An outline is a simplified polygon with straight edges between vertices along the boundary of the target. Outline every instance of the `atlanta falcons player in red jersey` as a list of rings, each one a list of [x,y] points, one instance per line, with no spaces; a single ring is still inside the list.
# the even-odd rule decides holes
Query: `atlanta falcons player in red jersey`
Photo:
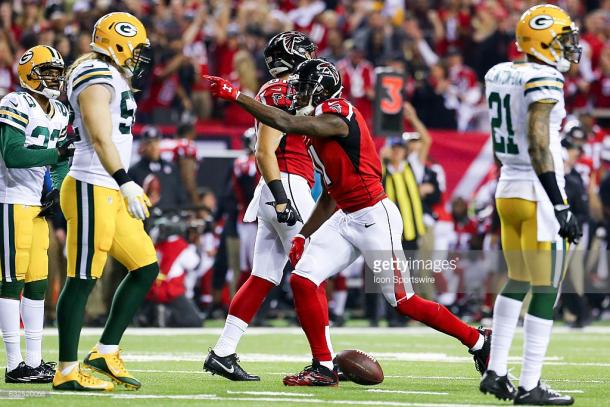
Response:
[[[251,275],[236,293],[231,303],[223,332],[216,345],[209,353],[204,363],[205,370],[235,381],[251,381],[260,380],[258,376],[248,374],[238,363],[236,349],[240,339],[271,289],[280,283],[293,237],[297,234],[313,209],[314,203],[310,189],[313,182],[313,166],[302,136],[291,132],[285,133],[262,123],[257,123],[256,161],[263,178],[259,184],[244,216],[244,222],[259,221],[254,248],[254,258]],[[293,101],[287,96],[288,85],[287,78],[298,64],[314,56],[316,46],[306,35],[294,31],[279,33],[271,39],[264,51],[265,59],[270,73],[274,78],[261,87],[256,99],[264,104],[287,111]],[[320,301],[327,302],[324,286],[319,287]],[[324,324],[328,325],[327,315]]]
[[[462,322],[441,305],[421,298],[413,293],[405,256],[401,246],[402,220],[398,209],[386,196],[381,182],[382,170],[373,140],[359,111],[341,96],[341,79],[335,67],[325,60],[314,59],[302,62],[288,80],[294,92],[294,116],[256,101],[242,94],[227,81],[217,77],[206,77],[211,83],[211,92],[214,96],[235,101],[261,122],[288,133],[304,134],[310,137],[309,151],[316,167],[322,174],[326,188],[298,236],[294,238],[289,256],[292,263],[296,265],[290,280],[297,314],[310,345],[314,361],[301,372],[284,378],[283,383],[290,386],[336,386],[339,380],[333,369],[330,335],[325,325],[323,304],[319,301],[318,288],[327,278],[340,272],[361,255],[373,270],[384,297],[400,313],[456,338],[468,347],[480,372],[484,371],[489,354],[490,332],[473,328]],[[310,242],[305,249],[306,238]]]

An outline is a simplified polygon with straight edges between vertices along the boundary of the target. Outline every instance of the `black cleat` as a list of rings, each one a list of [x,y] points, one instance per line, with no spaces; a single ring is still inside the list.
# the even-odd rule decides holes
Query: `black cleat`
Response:
[[[5,383],[51,383],[53,379],[53,375],[48,374],[48,372],[44,369],[42,365],[36,368],[33,368],[25,364],[25,362],[21,362],[16,368],[9,372],[5,370]]]
[[[283,384],[287,386],[329,386],[333,387],[338,385],[339,380],[335,371],[324,366],[314,359],[311,365],[305,367],[303,371],[293,375],[288,375],[284,377]]]
[[[493,394],[497,398],[501,400],[514,400],[517,393],[517,391],[514,386],[508,378],[508,375],[498,376],[494,371],[487,370],[482,377],[479,388],[483,394]]]
[[[333,372],[336,374],[339,381],[350,381],[350,380],[345,373],[344,374],[336,361],[336,358],[334,358],[333,361]]]
[[[484,336],[484,341],[483,345],[481,349],[475,351],[469,350],[469,354],[473,355],[473,359],[475,363],[475,367],[478,372],[483,375],[487,369],[487,366],[489,362],[490,352],[492,333],[491,329],[487,329],[482,327],[478,328],[479,333]]]
[[[50,377],[51,382],[55,374],[56,368],[56,362],[46,362],[42,359],[39,367],[35,368],[35,370],[37,370],[41,372],[41,374],[48,375],[46,376]]]
[[[531,390],[527,391],[523,388],[519,386],[514,402],[515,405],[571,405],[574,403],[574,399],[570,396],[561,394],[551,389],[545,384],[541,384],[539,381],[537,386]]]
[[[215,354],[213,350],[210,350],[205,360],[203,367],[204,371],[221,376],[233,381],[260,381],[260,377],[258,376],[248,374],[238,363],[239,359],[235,353],[224,357],[221,357]]]

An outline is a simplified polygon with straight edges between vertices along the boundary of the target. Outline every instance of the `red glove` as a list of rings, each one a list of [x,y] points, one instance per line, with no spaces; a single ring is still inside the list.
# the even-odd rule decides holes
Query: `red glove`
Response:
[[[203,78],[210,82],[210,91],[212,95],[221,99],[232,101],[236,100],[240,93],[238,89],[229,81],[225,79],[215,76],[203,75]]]
[[[299,260],[300,260],[304,250],[306,238],[301,234],[297,234],[291,241],[292,243],[291,248],[289,254],[289,260],[293,268],[295,267]]]

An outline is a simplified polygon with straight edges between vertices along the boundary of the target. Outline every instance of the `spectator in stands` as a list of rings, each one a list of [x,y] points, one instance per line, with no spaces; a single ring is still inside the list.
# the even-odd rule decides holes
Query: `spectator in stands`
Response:
[[[186,58],[181,51],[182,41],[176,37],[166,42],[164,45],[160,44],[155,48],[155,57],[157,61],[148,80],[147,85],[138,102],[138,117],[142,122],[155,124],[172,122],[175,117],[172,113],[172,109],[175,100],[185,110],[192,110],[192,104],[185,89],[181,84],[178,72]]]
[[[460,132],[479,128],[478,119],[482,116],[487,120],[486,114],[487,110],[486,104],[482,104],[483,98],[482,85],[477,81],[477,76],[473,69],[464,64],[462,55],[458,48],[452,47],[447,50],[446,63],[448,74],[448,78],[451,84],[449,91],[454,93],[453,97],[457,99],[456,117],[457,121],[457,128]]]
[[[4,31],[0,31],[0,98],[15,90],[16,84],[16,77],[13,70],[14,58],[14,53],[15,51],[12,46],[12,42],[10,39],[8,34]],[[6,6],[2,7],[6,9]]]
[[[345,52],[343,35],[339,29],[333,29],[328,32],[327,37],[327,47],[320,53],[320,57],[325,59],[335,64],[336,64],[345,57]]]
[[[201,260],[197,250],[197,242],[198,238],[197,229],[190,228],[189,240],[185,239],[186,227],[177,216],[170,218],[162,218],[157,221],[160,230],[155,245],[160,261],[160,272],[147,295],[140,314],[140,321],[146,320],[146,325],[165,327],[202,327],[203,320],[199,314],[195,305],[186,295],[185,280],[190,273],[195,273]]]
[[[485,75],[490,68],[499,63],[507,60],[509,45],[514,43],[514,32],[510,32],[517,25],[512,23],[508,16],[506,11],[499,2],[481,2],[476,7],[475,15],[473,16],[472,25],[474,31],[472,35],[472,42],[464,49],[467,53],[466,58],[477,74],[478,78],[482,81]],[[501,31],[500,26],[504,20],[503,28],[510,31],[506,32]]]
[[[180,179],[180,175],[174,164],[161,158],[160,153],[160,141],[161,135],[158,129],[149,125],[142,130],[142,139],[139,151],[142,158],[128,170],[130,177],[146,191],[152,202],[155,206],[163,210],[180,208],[187,204],[187,200],[183,185]]]
[[[586,305],[584,297],[585,287],[585,267],[584,257],[587,247],[588,237],[583,235],[581,241],[570,250],[571,254],[569,258],[567,278],[564,284],[567,288],[562,296],[563,301],[570,311],[576,316],[576,320],[571,324],[575,327],[583,327],[588,321],[588,316],[586,312]],[[589,213],[588,196],[582,177],[575,168],[579,158],[581,151],[579,147],[571,142],[569,138],[562,139],[562,146],[564,150],[565,188],[568,202],[584,231],[588,232]]]
[[[178,142],[174,150],[174,162],[179,170],[182,183],[187,194],[193,204],[196,204],[199,200],[199,194],[197,188],[197,150],[195,144],[195,140],[197,136],[195,126],[190,123],[182,123],[177,128],[177,136]]]
[[[444,66],[437,64],[431,67],[430,74],[425,82],[418,85],[414,93],[412,100],[412,104],[417,107],[422,122],[429,128],[457,129],[456,110],[458,104],[455,93],[447,76],[447,72]]]
[[[431,144],[431,139],[426,128],[419,119],[412,105],[405,103],[403,107],[404,115],[416,132],[405,132],[402,137],[390,140],[390,150],[384,152],[383,177],[384,188],[390,200],[397,204],[403,220],[403,246],[405,250],[418,250],[418,238],[426,233],[423,217],[423,207],[420,194],[420,185],[423,181],[428,152]],[[429,193],[428,184],[424,188],[424,192]]]
[[[583,78],[579,70],[579,65],[574,64],[565,75],[564,91],[566,110],[570,112],[577,110],[582,110],[588,107],[589,100],[590,82]]]
[[[361,45],[354,42],[348,46],[348,53],[347,57],[338,62],[337,67],[341,75],[343,86],[343,91],[342,96],[351,101],[367,120],[370,127],[372,120],[372,102],[375,90],[374,83],[374,68],[370,61],[365,59],[365,52]]]
[[[234,69],[230,74],[229,78],[234,85],[238,87],[240,91],[250,96],[254,97],[258,90],[258,82],[256,74],[256,68],[255,61],[251,54],[245,50],[239,50],[233,56],[233,61],[232,65]],[[226,105],[224,114],[225,120],[229,122],[233,125],[246,126],[252,126],[254,122],[251,115],[244,111],[241,107],[234,103]]]
[[[601,127],[606,127],[610,126],[610,45],[606,45],[601,51],[599,62],[599,67],[595,73],[595,80],[592,85],[593,103],[596,108],[606,110],[598,122]]]

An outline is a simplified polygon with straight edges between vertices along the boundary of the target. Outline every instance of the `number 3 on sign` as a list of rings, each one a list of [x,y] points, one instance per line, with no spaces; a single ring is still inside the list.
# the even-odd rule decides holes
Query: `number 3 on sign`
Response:
[[[395,76],[383,76],[381,79],[381,86],[385,89],[386,93],[382,98],[380,102],[380,109],[385,114],[391,115],[398,114],[401,110],[403,102],[402,91],[403,85],[404,83],[403,78]]]

